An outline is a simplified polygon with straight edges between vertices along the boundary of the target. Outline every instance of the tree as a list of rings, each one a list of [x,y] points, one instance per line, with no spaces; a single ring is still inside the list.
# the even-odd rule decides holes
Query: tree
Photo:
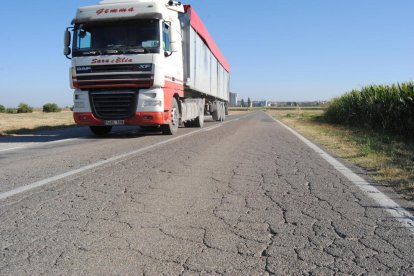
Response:
[[[31,113],[33,112],[33,108],[27,104],[23,103],[20,103],[17,109],[17,113]]]
[[[248,99],[247,104],[250,109],[251,106],[251,100],[249,96]]]
[[[60,112],[61,110],[58,106],[57,104],[53,103],[48,103],[44,105],[43,106],[43,112],[47,113],[56,112]]]
[[[242,99],[241,102],[241,107],[244,107],[245,105],[244,99]]]

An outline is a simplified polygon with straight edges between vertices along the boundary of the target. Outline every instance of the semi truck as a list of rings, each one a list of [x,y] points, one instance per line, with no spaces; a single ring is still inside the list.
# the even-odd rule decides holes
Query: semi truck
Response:
[[[70,27],[66,28],[64,36],[64,55],[71,60],[71,67],[69,71],[71,87],[74,91],[73,118],[78,125],[88,126],[95,135],[100,136],[109,134],[114,126],[126,126],[155,127],[167,135],[175,135],[180,127],[203,127],[205,115],[211,115],[214,121],[222,121],[226,119],[229,96],[230,70],[229,64],[193,7],[176,1],[160,0],[102,0],[97,5],[78,8]]]

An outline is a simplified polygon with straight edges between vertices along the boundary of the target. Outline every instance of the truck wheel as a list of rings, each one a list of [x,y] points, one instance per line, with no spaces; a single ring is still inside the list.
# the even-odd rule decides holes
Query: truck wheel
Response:
[[[214,102],[213,105],[213,109],[215,110],[211,113],[212,115],[212,117],[214,121],[219,121],[220,119],[220,106],[218,102]]]
[[[201,107],[199,112],[199,116],[197,117],[193,123],[194,127],[202,128],[204,124],[204,107]]]
[[[89,127],[91,131],[91,132],[95,134],[97,136],[103,136],[107,135],[111,132],[112,128],[112,126],[91,126]]]
[[[224,121],[225,117],[224,119],[225,115],[224,117],[225,111],[224,106],[222,102],[219,102],[218,107],[218,121]]]
[[[212,112],[212,117],[214,121],[218,121],[219,120],[218,111],[219,110],[216,110]]]
[[[225,121],[226,117],[226,110],[224,104],[222,104],[221,111],[222,114],[221,115],[220,121]]]
[[[179,124],[179,119],[180,121],[179,114],[180,116],[179,111],[178,104],[175,98],[173,98],[172,101],[171,116],[171,120],[169,124],[162,125],[162,133],[166,135],[173,135],[177,133]]]

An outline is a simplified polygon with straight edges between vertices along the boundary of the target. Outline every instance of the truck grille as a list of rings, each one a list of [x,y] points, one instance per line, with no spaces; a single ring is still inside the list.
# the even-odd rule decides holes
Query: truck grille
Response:
[[[102,119],[123,119],[132,117],[136,112],[138,93],[133,91],[117,92],[94,92],[90,92],[90,96],[93,112],[96,117]]]
[[[110,86],[129,87],[151,87],[153,82],[153,74],[139,74],[135,75],[129,74],[120,74],[118,75],[102,75],[80,76],[77,77],[77,81],[79,88],[90,88]]]
[[[153,64],[124,64],[122,65],[112,65],[90,66],[77,66],[76,69],[76,73],[78,74],[89,73],[98,73],[119,72],[152,72],[153,68]]]
[[[76,76],[75,83],[77,88],[84,89],[116,87],[131,88],[133,87],[148,88],[153,85],[154,77],[154,66],[151,64],[126,64],[124,65],[114,65],[92,66],[80,66],[76,67]]]

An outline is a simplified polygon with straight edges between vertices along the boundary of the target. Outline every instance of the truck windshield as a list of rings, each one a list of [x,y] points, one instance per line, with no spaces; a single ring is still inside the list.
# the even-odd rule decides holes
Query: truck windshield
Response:
[[[105,55],[126,53],[160,53],[160,41],[159,20],[134,20],[132,21],[105,22],[82,24],[75,26],[73,45],[73,56],[81,56],[105,54]]]

